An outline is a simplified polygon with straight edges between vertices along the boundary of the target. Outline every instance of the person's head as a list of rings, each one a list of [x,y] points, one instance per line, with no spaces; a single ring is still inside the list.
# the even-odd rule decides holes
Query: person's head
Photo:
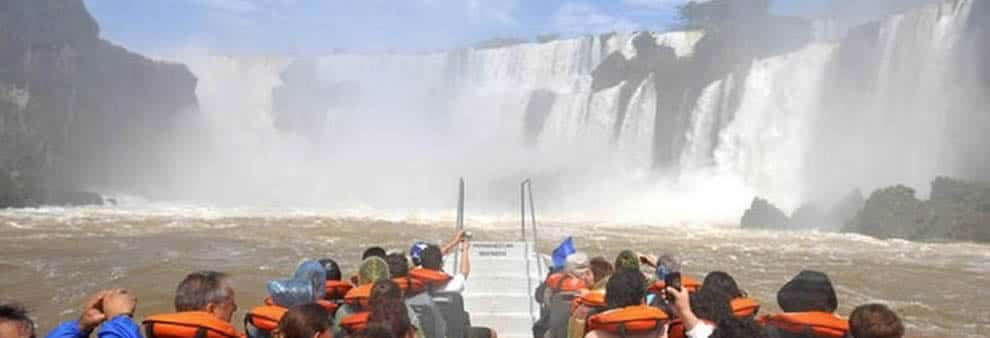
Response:
[[[330,338],[332,335],[330,331],[331,326],[329,318],[330,314],[326,309],[315,303],[309,303],[290,308],[283,316],[279,322],[278,326],[273,335],[276,338]]]
[[[198,311],[207,312],[212,314],[219,319],[229,322],[237,307],[233,288],[229,285],[229,275],[220,272],[210,271],[200,271],[189,274],[177,287],[174,304],[176,312]]]
[[[442,271],[443,263],[443,255],[442,251],[438,246],[434,245],[429,245],[421,252],[421,262],[422,268],[438,271]]]
[[[881,304],[868,304],[857,307],[852,313],[849,318],[849,332],[852,338],[898,338],[903,337],[905,329],[899,317],[890,309],[886,306]]]
[[[391,277],[388,266],[385,260],[378,257],[373,256],[364,260],[359,267],[358,280],[358,285],[364,285],[373,283],[379,280],[392,278]]]
[[[408,261],[404,254],[400,253],[393,253],[388,255],[385,259],[389,269],[390,274],[392,278],[400,277],[404,277],[408,276],[409,268]]]
[[[731,298],[724,294],[710,289],[702,289],[690,296],[690,303],[692,311],[700,318],[714,322],[718,322],[733,317],[730,304]]]
[[[720,293],[726,296],[730,299],[744,297],[745,295],[738,287],[736,282],[728,273],[720,271],[715,271],[708,274],[704,280],[701,289],[710,291]]]
[[[342,275],[339,266],[333,259],[325,258],[318,261],[324,268],[326,272],[326,280],[341,281]]]
[[[676,256],[669,254],[662,254],[657,260],[657,264],[655,273],[657,280],[664,280],[668,274],[676,272],[681,272],[681,265],[680,261]]]
[[[606,286],[606,301],[608,309],[613,309],[642,304],[645,293],[645,278],[638,270],[628,269],[620,269],[610,278]]]
[[[412,245],[409,252],[409,256],[414,267],[415,266],[419,266],[422,264],[421,259],[421,255],[423,251],[428,245],[426,242],[418,241]]]
[[[612,264],[605,259],[604,257],[600,256],[596,256],[590,260],[589,265],[594,277],[594,282],[597,283],[606,278],[612,274],[614,270]]]
[[[367,329],[363,332],[358,333],[350,336],[352,338],[401,338],[392,334],[391,330],[386,324],[382,323],[369,323]]]
[[[582,280],[588,288],[594,284],[594,277],[589,266],[589,261],[586,254],[578,252],[570,255],[566,258],[564,268],[565,273],[571,276]]]
[[[18,304],[0,304],[0,337],[5,338],[35,338],[35,329],[33,321],[30,318],[26,309]]]
[[[371,308],[369,319],[369,323],[380,323],[389,328],[392,334],[396,337],[405,337],[413,328],[404,302],[402,296],[402,292],[399,286],[391,280],[379,280],[373,285],[369,301]]]
[[[694,314],[699,318],[714,323],[717,329],[709,338],[763,338],[767,337],[765,329],[754,321],[752,318],[737,318],[731,308],[731,299],[722,293],[709,290],[700,290],[690,296],[690,306]]]
[[[835,311],[838,306],[837,297],[832,284],[827,275],[821,272],[813,271],[802,271],[779,290],[777,297],[778,303],[781,309],[785,312],[826,312],[831,313]]]
[[[370,257],[378,257],[384,259],[386,258],[387,254],[386,250],[380,247],[370,247],[363,252],[362,256],[362,260],[364,260]]]
[[[623,250],[617,257],[615,261],[614,267],[616,271],[628,269],[639,271],[640,265],[640,260],[638,256],[633,252],[629,250]]]

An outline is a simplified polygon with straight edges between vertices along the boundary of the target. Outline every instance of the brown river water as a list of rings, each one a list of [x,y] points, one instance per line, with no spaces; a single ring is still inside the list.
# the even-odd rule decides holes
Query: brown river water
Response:
[[[265,281],[290,275],[298,262],[306,258],[333,257],[347,270],[353,269],[364,247],[373,245],[406,250],[414,240],[442,241],[451,235],[453,227],[449,217],[437,217],[435,222],[418,217],[390,218],[285,211],[265,212],[200,209],[138,209],[106,208],[52,209],[0,210],[0,299],[19,301],[31,309],[43,335],[60,321],[77,318],[79,304],[88,293],[107,287],[128,287],[140,297],[137,317],[170,310],[174,288],[187,272],[209,268],[233,274],[239,308],[237,319],[265,297]],[[684,258],[685,273],[703,277],[705,272],[716,270],[730,272],[749,293],[764,302],[763,313],[776,310],[775,291],[802,268],[829,272],[839,294],[841,314],[846,315],[859,303],[882,302],[892,306],[905,319],[910,336],[969,337],[990,337],[990,245],[962,243],[918,243],[896,240],[879,240],[857,235],[808,232],[780,233],[738,230],[730,227],[676,227],[641,224],[611,224],[541,221],[540,252],[549,253],[564,236],[573,235],[579,250],[611,258],[626,248],[648,253],[676,252]],[[481,240],[512,240],[520,236],[517,222],[468,219],[468,227]]]

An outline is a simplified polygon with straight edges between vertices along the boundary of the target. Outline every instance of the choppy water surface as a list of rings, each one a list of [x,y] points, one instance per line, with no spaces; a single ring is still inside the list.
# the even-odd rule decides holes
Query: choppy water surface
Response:
[[[187,272],[203,269],[220,270],[234,274],[240,315],[263,299],[265,281],[289,275],[301,259],[326,256],[336,258],[348,271],[354,267],[364,246],[377,245],[392,249],[406,249],[414,239],[438,241],[449,237],[452,225],[450,221],[384,220],[314,213],[193,210],[132,210],[107,208],[0,211],[0,298],[18,300],[31,308],[44,333],[59,321],[76,318],[78,304],[85,295],[100,288],[115,286],[132,288],[140,297],[139,316],[169,310],[175,286]],[[549,252],[556,241],[571,233],[582,250],[611,257],[626,247],[648,253],[674,252],[684,256],[686,272],[701,276],[707,271],[723,270],[733,274],[744,288],[765,303],[763,311],[775,311],[775,290],[801,269],[817,269],[830,273],[840,294],[840,312],[847,315],[856,304],[878,301],[890,304],[907,320],[910,335],[961,337],[990,337],[990,246],[975,244],[933,244],[877,240],[861,236],[841,234],[748,232],[722,228],[685,228],[631,224],[558,223],[547,221],[541,228],[541,251]],[[468,221],[478,239],[513,239],[519,235],[515,222]]]

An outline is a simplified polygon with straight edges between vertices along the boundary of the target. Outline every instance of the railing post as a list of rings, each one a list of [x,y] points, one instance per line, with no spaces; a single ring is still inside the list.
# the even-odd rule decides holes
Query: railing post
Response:
[[[456,231],[458,232],[463,231],[464,225],[464,208],[465,188],[465,184],[462,176],[459,181],[458,192],[457,214],[456,219]],[[459,269],[460,251],[462,250],[455,250],[454,259],[454,270]],[[457,245],[459,249],[462,244],[458,243]]]
[[[539,249],[537,226],[535,215],[535,207],[533,194],[532,189],[532,180],[527,180],[528,184],[527,185],[529,196],[529,201],[531,220],[530,224],[532,228],[534,253],[537,255],[537,263],[538,271],[542,271],[542,261],[539,256]]]
[[[520,185],[520,195],[521,217],[521,236],[520,240],[525,241],[526,239],[526,188],[530,181],[529,179],[525,179]]]

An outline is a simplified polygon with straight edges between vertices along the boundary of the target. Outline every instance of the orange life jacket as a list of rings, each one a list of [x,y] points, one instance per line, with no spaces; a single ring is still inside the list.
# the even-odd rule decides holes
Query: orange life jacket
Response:
[[[358,312],[347,316],[342,319],[340,324],[343,329],[349,334],[353,334],[366,331],[369,322],[370,312]]]
[[[354,287],[350,284],[342,281],[334,280],[327,280],[325,283],[326,298],[330,300],[338,300],[343,299],[346,294],[349,290]]]
[[[760,308],[760,304],[757,300],[750,298],[742,297],[732,299],[730,305],[735,317],[740,318],[746,318],[755,316],[758,312]]]
[[[592,292],[587,292],[576,298],[572,301],[571,310],[572,315],[579,307],[601,308],[605,308],[607,304],[605,300],[605,293],[598,291],[590,291]]]
[[[397,284],[400,288],[404,296],[408,297],[413,296],[422,292],[426,290],[425,284],[421,281],[413,278],[402,277],[392,278],[392,281]]]
[[[339,306],[335,303],[325,300],[318,300],[314,302],[321,306],[333,315],[336,311]],[[264,299],[264,304],[268,306],[280,306],[274,303],[272,297],[268,297]]]
[[[238,333],[230,323],[219,319],[210,313],[197,311],[183,312],[155,315],[148,317],[142,322],[145,327],[145,336],[148,338],[239,338],[243,336]]]
[[[764,316],[759,319],[758,323],[768,326],[772,326],[787,332],[798,334],[809,332],[817,336],[839,338],[844,337],[849,328],[848,321],[831,313],[823,312],[802,312],[800,313],[786,313]]]
[[[417,268],[410,270],[409,275],[411,278],[419,281],[424,284],[424,286],[431,289],[444,287],[452,278],[452,276],[444,272],[423,268]]]
[[[657,308],[644,305],[636,305],[618,309],[611,310],[589,317],[587,323],[587,328],[586,332],[591,332],[596,330],[600,330],[612,333],[618,333],[624,335],[628,333],[644,333],[662,329],[663,323],[668,320],[667,314]]]
[[[363,307],[367,308],[369,305],[370,295],[372,288],[374,284],[368,284],[353,288],[345,295],[344,299],[344,303],[354,306]]]
[[[260,330],[267,332],[270,332],[276,328],[281,319],[288,310],[283,307],[271,305],[262,306],[256,307],[245,315],[245,328],[247,328],[249,324]]]
[[[582,289],[589,288],[584,281],[580,279],[564,273],[554,273],[547,277],[544,284],[555,293],[562,292],[576,292]]]
[[[731,301],[732,310],[736,318],[744,318],[753,316],[758,312],[760,305],[758,301],[750,298],[736,298]],[[668,338],[685,338],[685,329],[682,320],[678,319],[671,322],[668,333]],[[716,323],[702,319],[702,321],[714,326]]]
[[[681,281],[682,287],[687,289],[691,293],[697,292],[701,288],[702,284],[698,280],[688,276],[683,276]],[[665,289],[666,285],[664,280],[659,280],[649,287],[650,292],[658,293]]]

